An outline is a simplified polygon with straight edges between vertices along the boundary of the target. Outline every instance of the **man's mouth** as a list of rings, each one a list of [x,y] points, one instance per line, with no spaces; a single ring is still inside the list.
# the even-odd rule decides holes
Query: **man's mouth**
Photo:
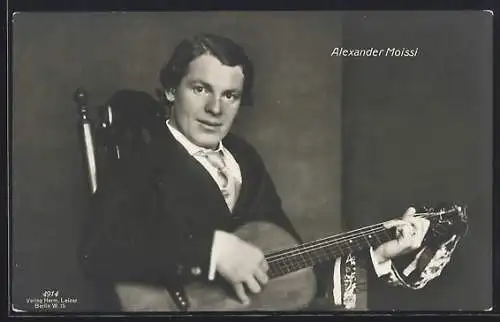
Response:
[[[214,130],[222,126],[224,124],[220,122],[216,122],[204,120],[198,120],[198,121],[203,127],[207,129]]]

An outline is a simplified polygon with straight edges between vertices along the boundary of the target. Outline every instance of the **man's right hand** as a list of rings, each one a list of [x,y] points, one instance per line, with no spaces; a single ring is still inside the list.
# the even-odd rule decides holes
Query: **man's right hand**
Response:
[[[261,290],[261,286],[265,285],[268,281],[267,270],[268,272],[268,266],[265,260],[264,255],[260,249],[253,245],[244,241],[233,234],[222,231],[216,231],[214,239],[214,250],[216,250],[215,263],[216,271],[232,285],[236,294],[241,301],[247,305],[250,301],[246,293],[245,286],[253,293],[259,293]]]

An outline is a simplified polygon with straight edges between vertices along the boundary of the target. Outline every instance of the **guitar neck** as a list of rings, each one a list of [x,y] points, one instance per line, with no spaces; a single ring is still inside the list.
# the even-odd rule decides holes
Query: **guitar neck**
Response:
[[[266,259],[269,265],[268,277],[272,278],[282,276],[317,264],[340,256],[344,256],[356,251],[360,251],[372,247],[374,248],[381,244],[394,238],[393,228],[389,229],[385,228],[382,223],[376,225],[370,226],[310,242],[303,243],[295,247],[290,248],[271,253],[266,255]]]

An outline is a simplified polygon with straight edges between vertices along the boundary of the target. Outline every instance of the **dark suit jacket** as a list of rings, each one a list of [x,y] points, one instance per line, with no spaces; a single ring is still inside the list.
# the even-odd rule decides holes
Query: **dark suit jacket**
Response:
[[[152,141],[148,147],[114,171],[113,180],[100,185],[93,201],[81,250],[85,272],[96,284],[107,285],[121,281],[133,281],[158,285],[182,284],[198,279],[207,279],[213,232],[218,229],[230,231],[246,221],[265,219],[282,227],[300,241],[299,236],[282,210],[281,201],[260,156],[251,145],[230,133],[222,142],[231,152],[241,168],[243,182],[238,200],[232,214],[228,209],[217,185],[203,167],[174,139],[166,126],[163,135]]]

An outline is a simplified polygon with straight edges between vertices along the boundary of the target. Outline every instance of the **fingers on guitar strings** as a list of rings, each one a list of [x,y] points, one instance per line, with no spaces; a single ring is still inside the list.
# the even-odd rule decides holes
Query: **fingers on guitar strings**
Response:
[[[404,218],[408,218],[413,216],[416,212],[416,209],[413,207],[409,207],[405,212],[402,217]]]
[[[388,228],[398,227],[406,224],[406,221],[399,219],[394,219],[384,222],[383,225],[384,227],[390,229]]]
[[[405,227],[402,232],[402,239],[407,243],[409,248],[413,249],[417,249],[421,246],[426,229],[426,221],[420,218],[414,218],[409,218]]]
[[[408,219],[413,219],[415,214],[416,214],[416,209],[413,207],[409,207],[405,212],[402,217],[401,219],[396,219],[390,220],[386,222],[383,224],[385,228],[389,228],[396,227],[400,225],[402,225],[408,222]]]

